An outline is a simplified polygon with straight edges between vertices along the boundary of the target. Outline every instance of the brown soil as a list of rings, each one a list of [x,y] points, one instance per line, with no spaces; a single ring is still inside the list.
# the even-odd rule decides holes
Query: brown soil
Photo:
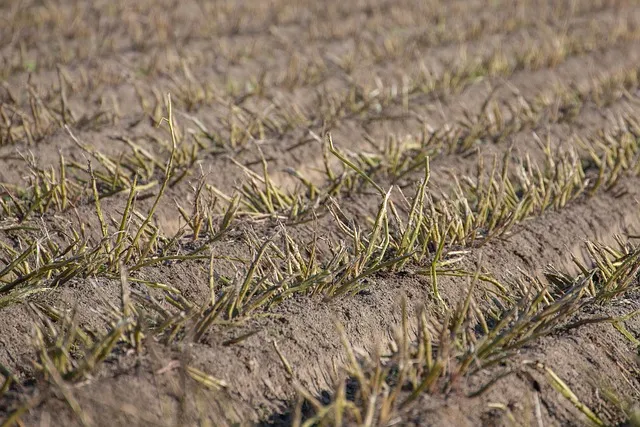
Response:
[[[322,144],[328,131],[342,152],[377,155],[395,143],[412,143],[433,135],[468,135],[473,124],[492,114],[508,125],[498,131],[483,129],[469,148],[421,147],[431,155],[428,194],[439,201],[456,190],[455,180],[477,175],[478,165],[508,158],[545,162],[544,141],[558,157],[595,135],[615,135],[628,125],[620,118],[640,115],[640,4],[633,0],[404,1],[204,1],[95,1],[5,1],[0,6],[0,179],[3,200],[23,197],[21,188],[32,188],[35,170],[59,172],[61,161],[79,189],[90,189],[87,162],[104,173],[105,159],[125,165],[123,176],[138,173],[145,188],[134,203],[141,217],[153,207],[170,148],[164,124],[164,95],[170,92],[184,147],[193,147],[193,162],[184,161],[184,179],[169,184],[151,220],[164,242],[183,230],[175,252],[181,256],[199,245],[177,207],[190,211],[200,182],[217,195],[220,206],[255,175],[263,176],[263,159],[274,186],[286,193],[302,189],[293,169],[319,188],[327,184]],[[328,264],[339,244],[352,244],[328,208],[334,200],[348,220],[364,229],[375,222],[381,199],[374,189],[362,184],[317,201],[300,221],[269,212],[240,214],[223,237],[212,243],[206,257],[169,260],[133,270],[129,282],[140,324],[147,325],[140,349],[118,339],[102,362],[74,380],[44,373],[36,339],[36,327],[53,337],[69,325],[43,308],[74,315],[75,326],[95,338],[114,330],[114,312],[119,311],[124,286],[118,275],[98,271],[58,284],[46,276],[34,294],[0,293],[0,381],[12,375],[16,380],[0,394],[0,419],[19,425],[292,425],[300,388],[328,402],[347,359],[338,324],[349,343],[363,355],[392,352],[402,323],[401,302],[406,299],[410,338],[418,336],[416,317],[423,309],[438,323],[447,317],[433,291],[426,259],[368,276],[362,290],[332,298],[300,292],[241,317],[213,322],[198,340],[189,335],[188,311],[174,301],[205,307],[210,299],[209,252],[215,263],[215,277],[238,281],[246,273],[261,243],[273,238],[272,256],[286,247],[285,235],[317,251],[318,260]],[[481,272],[504,285],[508,294],[519,295],[521,284],[536,278],[546,286],[551,267],[572,276],[581,274],[572,259],[587,260],[585,242],[636,244],[640,229],[640,177],[622,174],[614,186],[579,197],[514,224],[507,233],[477,244],[447,246],[445,257],[457,258],[456,269]],[[553,369],[585,406],[610,425],[630,422],[629,408],[640,401],[639,318],[640,293],[636,278],[629,291],[607,304],[587,306],[548,334],[521,347],[508,366],[537,362]],[[427,391],[398,412],[396,425],[585,425],[589,420],[539,373],[525,374],[515,369],[479,395],[471,394],[498,376],[504,366],[494,366],[465,377],[449,389]],[[88,248],[104,239],[93,198],[83,195],[61,210],[37,208],[28,220],[0,212],[0,270],[29,246],[29,238],[66,246],[81,227]],[[374,169],[371,176],[386,189],[395,184],[391,199],[406,214],[401,195],[412,196],[424,172],[411,171],[399,179]],[[445,276],[437,281],[445,307],[456,308],[467,298],[469,279]],[[102,212],[114,234],[127,207],[127,187],[101,199]],[[479,312],[496,309],[496,286],[484,281],[471,294]],[[150,300],[174,319],[187,319],[169,340],[170,327],[157,335]],[[194,368],[226,384],[222,387],[205,387],[190,373]],[[611,322],[588,322],[595,318],[618,318],[634,342]],[[327,162],[338,173],[348,170],[336,157]],[[617,85],[607,83],[623,75],[636,76]],[[508,170],[515,176],[522,166],[514,160]],[[431,88],[409,83],[435,81]],[[148,283],[174,288],[169,293]],[[456,85],[449,76],[465,76]],[[603,395],[619,397],[619,405]],[[598,177],[586,171],[591,184]],[[214,216],[221,223],[224,209]],[[584,321],[578,328],[562,327]]]

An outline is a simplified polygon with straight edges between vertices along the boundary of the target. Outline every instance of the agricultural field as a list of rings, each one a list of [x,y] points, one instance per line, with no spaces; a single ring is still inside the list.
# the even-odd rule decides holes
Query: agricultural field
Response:
[[[640,1],[630,0],[243,0],[95,0],[7,0],[0,2],[0,420],[2,426],[258,425],[263,426],[478,426],[640,426]]]

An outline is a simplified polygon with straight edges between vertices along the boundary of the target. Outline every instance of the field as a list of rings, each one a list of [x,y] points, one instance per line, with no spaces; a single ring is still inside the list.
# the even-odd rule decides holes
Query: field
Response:
[[[0,416],[1,426],[256,425],[267,426],[358,425],[640,426],[640,2],[633,0],[473,0],[241,1],[11,0],[0,2]]]

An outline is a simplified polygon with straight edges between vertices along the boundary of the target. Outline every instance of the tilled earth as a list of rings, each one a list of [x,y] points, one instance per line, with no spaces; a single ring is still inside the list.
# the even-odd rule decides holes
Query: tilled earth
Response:
[[[300,1],[8,1],[0,3],[0,419],[7,425],[590,425],[640,425],[640,247],[640,2],[630,0]]]

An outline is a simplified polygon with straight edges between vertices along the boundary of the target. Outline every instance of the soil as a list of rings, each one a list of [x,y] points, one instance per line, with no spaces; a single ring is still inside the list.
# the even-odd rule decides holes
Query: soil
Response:
[[[443,150],[432,155],[429,193],[436,198],[455,189],[453,177],[475,176],[481,158],[486,165],[505,156],[545,161],[541,139],[559,154],[594,135],[614,134],[625,125],[619,117],[640,115],[640,82],[596,92],[601,82],[640,67],[640,3],[633,0],[404,1],[230,1],[8,1],[0,3],[0,180],[4,195],[30,183],[33,168],[58,171],[61,159],[85,167],[94,152],[115,159],[134,159],[132,142],[160,165],[146,179],[160,181],[169,145],[161,121],[164,95],[170,92],[181,134],[195,138],[205,128],[210,136],[181,181],[167,188],[152,220],[162,236],[172,236],[186,227],[178,207],[191,207],[200,181],[228,196],[250,180],[250,171],[263,174],[263,159],[274,185],[288,192],[301,187],[292,169],[319,187],[325,184],[322,142],[327,131],[344,153],[371,153],[394,141],[418,141],[430,132],[468,129],[469,120],[486,112],[489,99],[506,121],[519,122],[499,137],[485,136],[464,153]],[[0,293],[0,366],[18,378],[0,397],[0,417],[20,425],[291,425],[300,388],[327,400],[347,359],[338,324],[348,342],[363,355],[390,351],[402,325],[401,302],[406,300],[411,338],[417,337],[416,315],[423,309],[436,321],[443,318],[440,302],[434,296],[427,265],[413,264],[400,271],[382,271],[368,278],[364,291],[334,298],[300,293],[238,321],[214,323],[199,340],[168,341],[147,330],[140,352],[119,341],[102,364],[80,380],[61,383],[41,373],[35,343],[35,325],[44,325],[38,306],[75,314],[77,325],[97,336],[113,329],[111,314],[122,298],[122,280],[112,275],[81,276],[8,304]],[[520,282],[536,278],[545,285],[551,268],[577,276],[574,258],[584,260],[587,240],[615,246],[616,237],[635,245],[640,234],[640,177],[622,176],[613,188],[577,197],[565,205],[517,223],[503,236],[463,248],[458,267],[492,276],[516,295]],[[522,347],[510,362],[514,365],[535,361],[554,370],[586,406],[611,425],[626,423],[627,409],[640,402],[639,316],[632,316],[621,322],[636,344],[610,322],[588,323],[571,330],[559,329]],[[451,390],[425,393],[398,413],[398,425],[514,425],[584,425],[589,424],[583,413],[551,386],[542,373],[507,375],[476,397],[471,394],[502,372],[494,366],[467,378]],[[334,242],[346,239],[335,219],[320,205],[300,223],[268,214],[242,216],[227,234],[211,245],[217,276],[234,277],[255,257],[256,244],[271,238],[280,246],[284,233],[310,246],[316,240],[320,259],[330,260]],[[210,300],[209,259],[164,262],[139,269],[131,290],[168,311],[176,309],[161,290],[144,286],[143,280],[175,288],[181,297],[199,306]],[[507,71],[481,74],[450,90],[417,91],[365,109],[331,114],[355,86],[366,96],[376,90],[401,93],[405,84],[429,73],[444,86],[447,74],[473,59],[478,63],[499,53],[514,65]],[[34,236],[69,243],[71,230],[82,226],[89,246],[103,238],[93,201],[81,199],[63,211],[38,214]],[[381,199],[370,188],[334,196],[346,216],[356,224],[374,223]],[[634,288],[611,303],[573,314],[572,323],[599,317],[618,318],[640,311],[640,290]],[[560,110],[560,101],[551,103],[526,123],[518,115],[523,105],[557,97],[568,87],[585,96],[577,112]],[[437,283],[446,306],[457,307],[468,296],[468,278],[442,277]],[[574,48],[541,64],[516,62],[527,49],[555,52],[556,43],[571,39]],[[0,243],[19,252],[26,248],[14,229],[16,219],[0,213]],[[105,219],[121,217],[128,201],[126,189],[101,200]],[[397,182],[383,174],[375,179],[412,195],[420,176],[417,172]],[[492,310],[492,285],[484,282],[472,293],[479,310]],[[188,374],[192,367],[226,383],[225,387],[203,387]],[[136,200],[135,210],[146,213],[155,203],[152,191]],[[29,408],[16,421],[9,417],[26,404]],[[182,253],[197,243],[180,241]],[[620,396],[618,407],[603,395]],[[339,160],[330,160],[330,166],[342,171]],[[10,264],[3,251],[0,269]],[[50,113],[36,114],[41,103]]]

